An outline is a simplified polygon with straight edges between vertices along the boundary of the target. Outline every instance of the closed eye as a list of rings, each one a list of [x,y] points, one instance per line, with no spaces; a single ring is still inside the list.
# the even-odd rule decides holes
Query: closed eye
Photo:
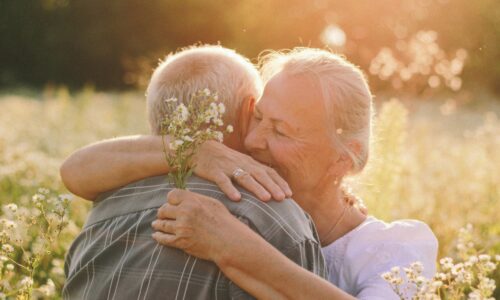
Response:
[[[280,131],[276,128],[274,128],[274,132],[279,136],[286,137],[287,135]]]

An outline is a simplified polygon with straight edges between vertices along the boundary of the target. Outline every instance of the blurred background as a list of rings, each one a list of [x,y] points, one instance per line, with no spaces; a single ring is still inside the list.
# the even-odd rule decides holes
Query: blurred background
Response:
[[[476,254],[500,255],[500,120],[500,0],[363,0],[351,1],[329,0],[254,0],[250,1],[160,0],[0,0],[0,222],[0,297],[31,294],[36,299],[59,299],[64,279],[64,255],[86,219],[91,203],[75,198],[63,223],[54,223],[54,217],[46,219],[39,206],[40,199],[50,198],[46,188],[56,195],[67,193],[59,178],[59,167],[64,158],[80,147],[93,142],[122,135],[147,134],[144,89],[155,66],[167,54],[193,44],[212,43],[232,48],[256,62],[260,51],[301,46],[327,48],[344,55],[366,73],[375,96],[376,110],[373,144],[370,161],[363,173],[348,181],[356,194],[364,199],[371,214],[388,221],[407,218],[421,219],[430,225],[440,242],[440,257],[449,256],[459,261]],[[59,201],[46,202],[46,211],[58,211]],[[490,275],[500,284],[500,270]],[[14,251],[6,254],[7,244],[13,246]],[[498,288],[493,297],[500,299]],[[61,231],[54,224],[64,225]]]
[[[347,56],[350,60],[359,65],[370,75],[372,88],[376,91],[389,88],[402,89],[411,84],[411,92],[424,92],[426,88],[448,88],[452,90],[481,88],[500,93],[500,8],[498,0],[376,0],[341,1],[337,0],[254,0],[250,1],[154,0],[146,2],[138,0],[89,0],[83,1],[61,0],[17,0],[0,2],[0,66],[0,84],[5,87],[24,85],[42,87],[48,84],[62,84],[75,88],[90,84],[100,89],[122,89],[144,84],[157,61],[171,51],[196,43],[219,43],[254,59],[265,49],[279,49],[297,46],[328,47]]]

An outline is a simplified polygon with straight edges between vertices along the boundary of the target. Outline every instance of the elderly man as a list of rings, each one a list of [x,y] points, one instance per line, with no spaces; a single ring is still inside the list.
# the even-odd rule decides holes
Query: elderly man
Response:
[[[68,254],[65,268],[67,279],[63,292],[64,299],[227,299],[251,297],[226,278],[214,263],[192,257],[179,250],[159,245],[152,238],[151,223],[156,219],[158,208],[166,202],[167,194],[172,188],[164,176],[151,177],[133,182],[144,174],[165,173],[168,169],[161,157],[161,139],[157,136],[108,141],[87,147],[73,154],[61,167],[61,175],[64,182],[72,192],[88,199],[97,199],[83,230],[72,245]],[[241,152],[255,98],[261,93],[261,83],[257,72],[251,63],[233,51],[215,46],[187,49],[167,58],[155,71],[147,91],[148,113],[152,133],[158,136],[162,114],[166,113],[164,99],[175,97],[185,102],[191,94],[205,88],[218,92],[219,98],[228,107],[225,121],[234,125],[234,133],[225,137],[225,145]],[[214,178],[223,191],[235,199],[241,199],[240,203],[229,200],[216,185],[199,177],[192,177],[187,185],[190,190],[218,199],[237,217],[288,257],[303,267],[321,276],[326,277],[324,263],[317,240],[317,236],[312,220],[291,200],[262,202],[241,188],[235,189],[226,175],[200,171],[198,175]],[[235,179],[263,199],[277,198],[282,199],[291,194],[288,185],[271,169],[249,160],[241,163],[248,172],[258,173],[259,177],[249,176],[244,170],[237,170]],[[132,154],[135,150],[149,156],[150,165],[140,163],[136,155],[131,155],[130,165],[126,155],[115,155],[124,145],[131,146],[126,150]],[[196,161],[204,171],[211,162],[203,160],[203,154],[198,154]],[[97,152],[106,161],[106,165],[92,163],[92,156]],[[133,163],[137,164],[136,172],[120,172],[120,166],[130,167]],[[116,190],[102,193],[123,183],[130,183]],[[217,149],[217,142],[207,143],[211,149]],[[132,148],[134,144],[139,145],[137,149]],[[84,164],[85,171],[79,171]]]

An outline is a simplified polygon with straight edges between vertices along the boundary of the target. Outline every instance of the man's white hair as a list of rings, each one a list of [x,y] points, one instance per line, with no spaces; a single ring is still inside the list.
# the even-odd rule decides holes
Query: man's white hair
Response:
[[[291,50],[277,52],[273,51],[263,54],[260,59],[262,77],[264,82],[268,81],[279,72],[284,72],[291,75],[307,75],[319,84],[324,100],[324,108],[330,122],[330,129],[335,146],[352,159],[354,167],[351,173],[356,173],[362,170],[366,164],[368,159],[371,132],[372,106],[372,96],[365,77],[360,69],[342,57],[326,50],[307,48],[295,48]],[[362,149],[357,153],[348,145],[353,141],[358,142]]]
[[[234,124],[237,120],[242,100],[250,96],[258,98],[262,92],[262,82],[255,66],[246,58],[229,49],[220,46],[210,45],[195,46],[184,49],[177,53],[168,55],[164,61],[155,69],[146,92],[148,116],[152,134],[161,134],[161,122],[167,112],[167,106],[164,100],[174,97],[186,105],[193,94],[206,88],[217,94],[220,102],[224,103],[226,110],[224,122]]]

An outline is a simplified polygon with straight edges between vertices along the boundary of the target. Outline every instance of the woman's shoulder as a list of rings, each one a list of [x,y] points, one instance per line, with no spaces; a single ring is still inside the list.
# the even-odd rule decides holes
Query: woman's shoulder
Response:
[[[406,267],[417,261],[422,263],[424,267],[423,276],[432,277],[435,271],[435,263],[437,259],[438,245],[437,239],[428,225],[418,220],[400,220],[388,223],[370,216],[366,221],[342,238],[335,242],[337,249],[343,249],[336,252],[343,254],[341,260],[334,260],[339,264],[332,263],[332,267],[336,268],[343,280],[348,282],[354,294],[358,295],[363,292],[392,294],[392,290],[380,276],[395,266]]]
[[[437,239],[430,227],[422,221],[410,219],[397,220],[392,222],[385,222],[374,217],[368,217],[366,221],[352,231],[353,235],[351,239],[352,242],[364,244],[386,244],[417,245],[422,242],[429,242],[437,244]]]
[[[349,233],[346,242],[346,256],[357,256],[362,255],[370,257],[373,254],[383,252],[391,252],[391,257],[406,256],[432,256],[437,255],[438,241],[430,227],[425,223],[421,221],[408,219],[404,220],[399,220],[388,223],[373,217],[368,217],[366,221]]]

